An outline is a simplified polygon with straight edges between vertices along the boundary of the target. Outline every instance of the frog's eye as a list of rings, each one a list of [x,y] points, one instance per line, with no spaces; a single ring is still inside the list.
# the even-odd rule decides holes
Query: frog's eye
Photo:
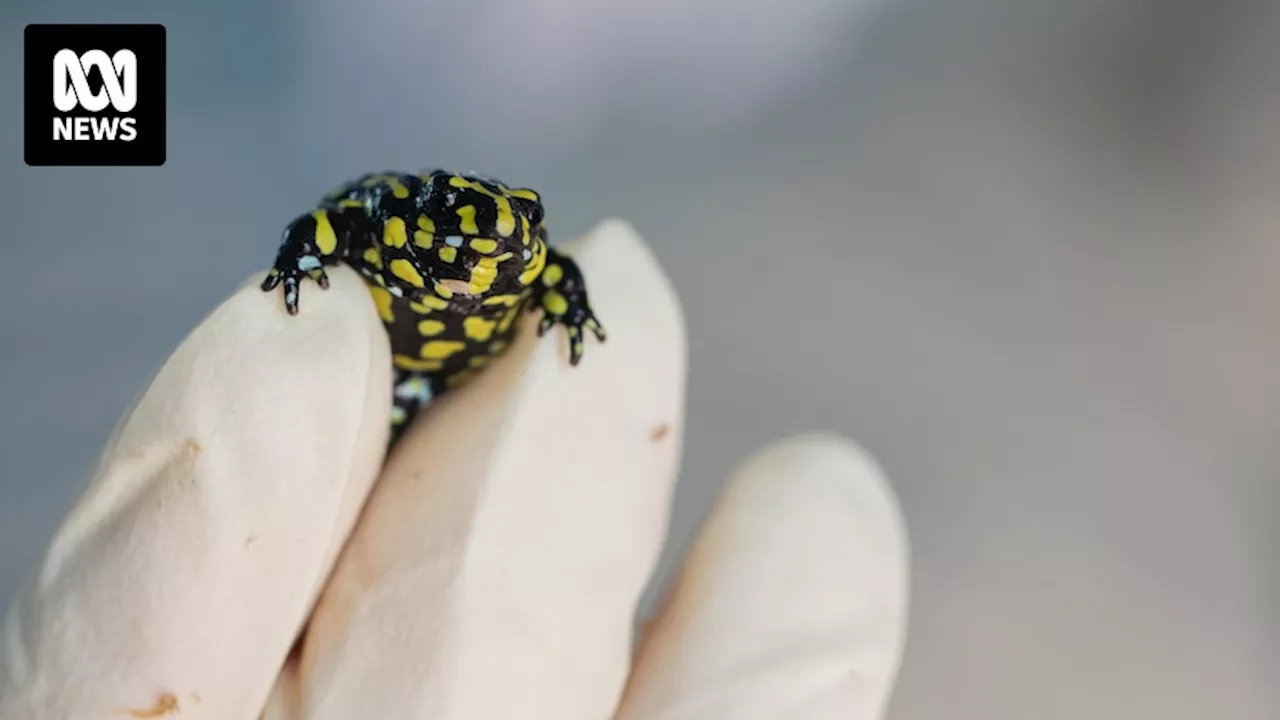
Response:
[[[544,214],[544,208],[540,198],[534,191],[522,189],[511,192],[511,203],[529,220],[531,225],[536,225],[542,222]]]

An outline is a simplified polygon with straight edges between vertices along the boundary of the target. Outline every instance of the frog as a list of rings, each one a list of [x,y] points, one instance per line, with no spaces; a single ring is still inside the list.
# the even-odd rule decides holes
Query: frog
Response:
[[[298,315],[302,285],[308,278],[323,290],[329,287],[328,269],[342,262],[361,274],[389,339],[393,376],[389,445],[395,446],[410,422],[435,399],[466,384],[510,346],[525,312],[542,312],[536,330],[540,337],[558,325],[566,329],[570,365],[577,366],[583,357],[587,333],[603,343],[608,335],[592,309],[581,267],[570,255],[549,246],[543,200],[538,192],[474,172],[458,173],[437,169],[415,173],[392,171],[367,173],[343,183],[285,226],[274,263],[260,286],[265,293],[280,289],[287,314]]]

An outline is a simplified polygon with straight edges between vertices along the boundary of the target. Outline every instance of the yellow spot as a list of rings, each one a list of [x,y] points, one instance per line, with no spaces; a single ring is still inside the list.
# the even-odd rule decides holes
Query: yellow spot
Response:
[[[424,344],[421,349],[421,357],[425,359],[443,360],[465,348],[465,343],[460,341],[438,340],[433,340]]]
[[[545,309],[552,314],[557,316],[565,314],[568,309],[568,303],[565,297],[557,291],[552,290],[545,293],[542,300],[542,304]]]
[[[489,352],[494,355],[496,355],[504,351],[507,346],[507,340],[496,340],[489,345]]]
[[[496,193],[490,190],[478,181],[472,181],[462,177],[456,176],[450,178],[450,185],[459,188],[469,188],[492,199],[494,203],[496,213],[495,228],[502,237],[510,236],[515,229],[516,224],[509,197],[505,195],[506,189],[502,187],[502,192]]]
[[[337,204],[339,208],[359,208],[363,207],[363,203],[360,199],[345,199],[339,200]]]
[[[493,198],[496,210],[495,229],[500,236],[506,237],[511,235],[514,231],[516,227],[516,222],[515,217],[508,199],[499,195],[495,195],[485,190],[484,193]]]
[[[440,283],[436,283],[433,288],[435,293],[441,298],[448,299],[453,297],[454,293],[450,288]]]
[[[430,319],[418,322],[417,329],[420,334],[428,337],[436,335],[445,330],[445,324],[441,321]]]
[[[460,386],[472,378],[475,374],[473,370],[463,370],[446,378],[445,383],[446,387],[452,389]]]
[[[407,199],[410,193],[407,187],[397,178],[387,177],[387,183],[391,188],[394,197],[398,199]]]
[[[372,175],[361,182],[362,186],[366,188],[371,188],[383,182],[384,178],[382,175]]]
[[[443,368],[443,362],[438,359],[423,360],[400,354],[393,355],[393,364],[397,367],[405,370],[416,371],[437,371]]]
[[[542,274],[542,280],[543,284],[549,287],[556,285],[563,278],[563,270],[561,266],[557,264],[552,264],[547,266]]]
[[[388,246],[396,248],[400,248],[404,246],[407,241],[407,235],[405,223],[402,218],[396,217],[389,217],[384,225],[383,238],[383,242]]]
[[[544,269],[545,265],[547,250],[545,242],[539,241],[532,250],[532,256],[527,264],[525,269],[519,278],[519,282],[523,285],[528,285],[538,278]]]
[[[389,268],[394,275],[408,283],[414,287],[421,288],[425,286],[424,280],[419,272],[410,261],[403,259],[395,259],[390,262]]]
[[[534,191],[526,188],[509,189],[508,194],[513,197],[531,201],[538,202],[540,199],[539,195]]]
[[[470,241],[470,247],[474,250],[482,254],[488,254],[493,252],[497,249],[498,245],[496,240],[485,238],[475,238]]]
[[[456,212],[460,219],[459,224],[460,231],[464,234],[475,234],[480,231],[475,221],[476,209],[474,205],[467,205],[458,208]]]
[[[492,297],[486,298],[482,301],[482,305],[489,306],[502,305],[509,306],[513,305],[520,300],[520,296],[516,295],[498,295]]]
[[[420,314],[426,314],[433,310],[444,310],[448,308],[448,302],[441,298],[429,295],[421,297],[421,302],[410,302],[410,308]]]
[[[503,334],[507,331],[518,316],[520,312],[520,306],[515,306],[510,308],[501,319],[498,326],[498,331]]]
[[[504,237],[509,236],[515,231],[515,217],[507,200],[502,199],[497,201],[497,206],[498,210],[495,227],[498,233]]]
[[[424,214],[420,214],[417,218],[417,224],[420,229],[430,234],[434,235],[436,232],[436,228],[432,219],[431,219]]]
[[[441,260],[447,263],[452,263],[455,261],[457,254],[457,248],[449,246],[445,246],[438,250],[438,254]]]
[[[333,254],[337,246],[337,239],[334,229],[328,216],[328,212],[324,210],[315,210],[311,214],[316,223],[315,234],[315,243],[321,255],[326,256]]]
[[[466,337],[476,341],[482,342],[486,341],[490,338],[495,327],[495,321],[475,316],[469,316],[464,319],[463,326]]]
[[[469,368],[477,369],[483,367],[489,361],[490,357],[489,355],[478,355],[471,357],[468,361]]]
[[[434,236],[423,230],[415,230],[414,235],[414,244],[420,247],[428,249],[432,247],[434,239]]]
[[[382,269],[382,255],[376,247],[370,247],[365,250],[362,256],[365,262],[377,268]]]
[[[497,276],[496,261],[491,257],[481,257],[472,269],[468,292],[474,295],[483,294],[489,290]]]
[[[380,287],[374,287],[370,286],[369,290],[379,315],[384,322],[389,324],[395,321],[395,318],[391,308],[392,302],[392,297],[388,291]]]

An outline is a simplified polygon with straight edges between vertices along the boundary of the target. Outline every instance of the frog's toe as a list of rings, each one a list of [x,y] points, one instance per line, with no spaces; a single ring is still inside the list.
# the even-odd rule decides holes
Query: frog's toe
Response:
[[[584,352],[584,338],[588,329],[602,343],[606,338],[606,332],[589,307],[579,309],[575,312],[556,315],[550,312],[545,312],[539,323],[539,335],[542,335],[553,326],[557,324],[565,326],[569,340],[570,358],[570,364],[576,366],[580,361]]]
[[[587,319],[583,322],[583,326],[590,330],[595,336],[599,342],[605,342],[607,338],[607,333],[603,326],[598,320],[590,309],[587,309]]]
[[[329,279],[321,266],[316,266],[309,269],[302,269],[296,266],[290,267],[277,264],[268,273],[260,287],[264,292],[269,292],[282,285],[285,305],[286,309],[290,315],[297,315],[299,308],[299,298],[300,282],[303,277],[311,277],[323,290],[329,287]]]

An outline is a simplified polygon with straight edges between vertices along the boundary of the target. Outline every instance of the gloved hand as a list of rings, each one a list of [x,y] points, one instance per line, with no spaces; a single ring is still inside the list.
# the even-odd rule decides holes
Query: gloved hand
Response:
[[[601,718],[879,718],[898,665],[906,616],[907,556],[903,527],[890,491],[874,464],[849,443],[829,436],[806,436],[760,451],[734,476],[633,654],[633,613],[662,547],[683,432],[685,337],[677,299],[642,240],[625,224],[607,221],[574,250],[591,282],[593,303],[611,333],[607,344],[590,346],[581,365],[570,368],[563,336],[537,339],[532,315],[511,350],[466,387],[436,400],[380,468],[388,428],[390,363],[387,339],[359,276],[339,267],[327,292],[311,287],[303,313],[291,318],[254,277],[196,328],[160,370],[109,444],[95,478],[58,531],[40,568],[5,620],[0,661],[0,720],[127,718],[421,718],[597,720]]]

